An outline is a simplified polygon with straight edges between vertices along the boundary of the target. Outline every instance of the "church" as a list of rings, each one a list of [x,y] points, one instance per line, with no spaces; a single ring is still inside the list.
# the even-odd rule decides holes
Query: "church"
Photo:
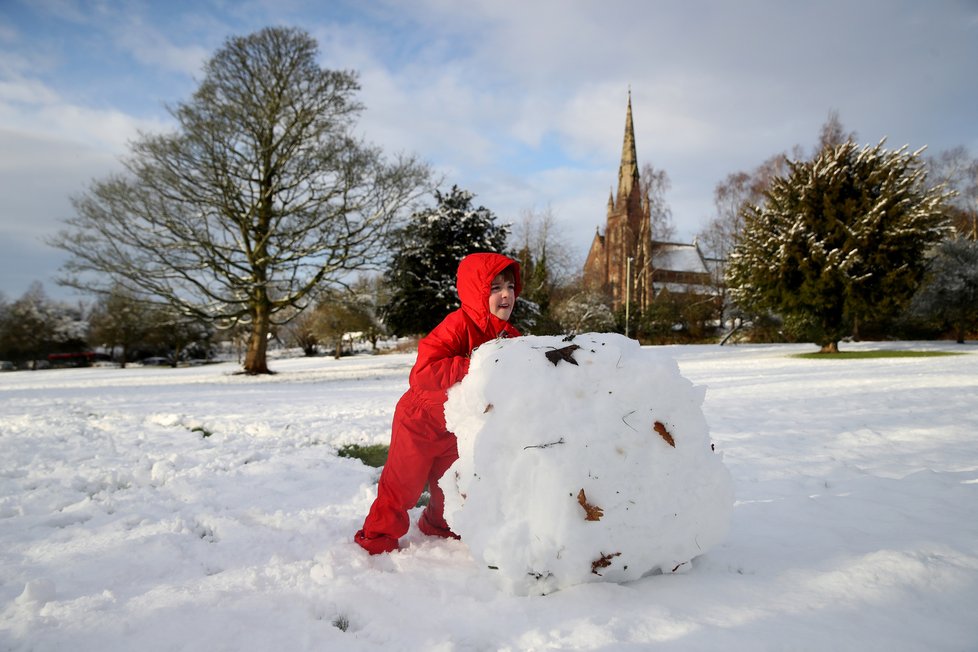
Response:
[[[604,235],[597,230],[582,272],[585,284],[608,295],[614,311],[629,303],[640,312],[644,312],[662,292],[708,296],[713,294],[709,261],[705,258],[696,242],[689,244],[654,241],[651,233],[650,206],[642,191],[633,123],[631,96],[629,92],[622,152],[618,175],[617,193],[613,192],[609,195]]]

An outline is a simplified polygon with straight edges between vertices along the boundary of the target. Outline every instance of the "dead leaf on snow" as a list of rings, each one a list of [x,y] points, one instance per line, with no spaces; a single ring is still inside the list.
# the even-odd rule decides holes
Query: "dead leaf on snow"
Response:
[[[575,344],[572,344],[565,347],[548,351],[545,354],[548,360],[550,360],[556,367],[561,360],[576,365],[578,365],[577,361],[573,358],[573,352],[581,347]]]
[[[606,554],[602,553],[600,558],[592,562],[591,571],[594,575],[603,576],[598,571],[598,569],[602,569],[611,565],[612,559],[621,555],[620,551],[612,554]]]
[[[656,420],[653,425],[654,431],[658,433],[666,443],[675,448],[675,441],[673,437],[662,423]]]
[[[588,503],[584,489],[582,488],[578,495],[578,502],[586,512],[585,520],[590,521],[599,521],[603,515],[603,509]]]

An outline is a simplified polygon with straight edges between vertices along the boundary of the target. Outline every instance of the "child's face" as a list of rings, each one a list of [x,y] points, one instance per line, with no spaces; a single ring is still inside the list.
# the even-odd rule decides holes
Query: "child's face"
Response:
[[[510,280],[503,274],[499,274],[493,279],[490,290],[489,303],[489,309],[491,313],[500,319],[504,320],[508,320],[513,310],[516,298],[514,281]]]

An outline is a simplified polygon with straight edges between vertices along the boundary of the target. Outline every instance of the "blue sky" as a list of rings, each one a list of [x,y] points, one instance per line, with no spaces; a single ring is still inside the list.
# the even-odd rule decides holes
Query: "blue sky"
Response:
[[[204,63],[230,36],[244,35],[270,25],[299,26],[320,43],[322,66],[359,72],[365,109],[358,126],[367,139],[391,152],[410,151],[429,161],[451,183],[469,189],[504,221],[518,221],[525,211],[551,211],[568,246],[582,261],[597,226],[603,226],[608,195],[617,178],[627,96],[631,87],[639,161],[667,171],[673,185],[667,195],[680,238],[688,240],[713,217],[713,188],[730,173],[753,168],[769,157],[798,145],[809,153],[830,111],[837,110],[845,128],[869,144],[885,138],[890,146],[928,147],[930,155],[961,145],[978,157],[978,74],[978,4],[973,0],[706,1],[438,0],[222,0],[174,1],[0,0],[0,294],[13,301],[38,280],[52,297],[75,298],[53,281],[65,256],[42,242],[72,214],[69,198],[82,192],[90,181],[119,170],[118,160],[137,133],[166,130],[172,123],[164,107],[190,98]]]

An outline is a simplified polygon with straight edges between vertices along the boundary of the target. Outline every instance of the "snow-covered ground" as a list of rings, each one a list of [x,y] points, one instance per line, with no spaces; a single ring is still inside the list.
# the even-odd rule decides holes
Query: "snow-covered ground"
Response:
[[[728,538],[681,574],[648,577],[626,584],[581,584],[544,596],[516,597],[500,591],[462,542],[428,539],[412,528],[402,552],[370,558],[350,540],[373,499],[378,471],[334,454],[344,443],[387,443],[392,408],[405,387],[413,354],[274,360],[275,377],[235,376],[235,364],[187,368],[80,369],[0,373],[0,650],[623,650],[976,650],[978,642],[978,346],[941,343],[861,344],[843,348],[926,348],[969,352],[955,357],[854,360],[804,360],[788,357],[811,346],[668,347],[685,377],[708,388],[703,411],[734,480],[737,499]]]

